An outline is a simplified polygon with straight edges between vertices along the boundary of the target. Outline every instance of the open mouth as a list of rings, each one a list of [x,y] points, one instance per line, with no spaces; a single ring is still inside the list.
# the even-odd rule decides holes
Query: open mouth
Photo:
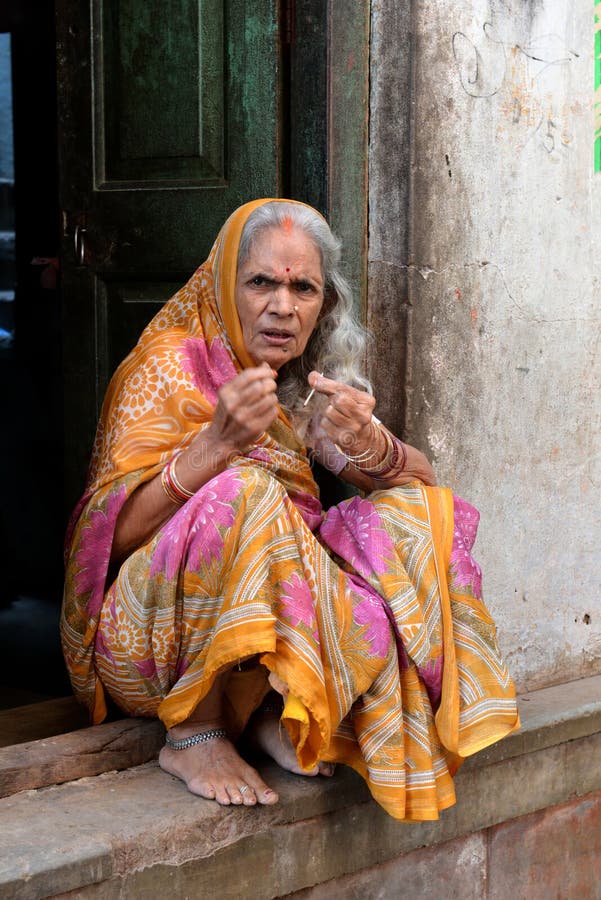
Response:
[[[262,332],[263,337],[270,342],[283,343],[288,341],[293,337],[292,333],[284,330],[274,329],[270,329]]]

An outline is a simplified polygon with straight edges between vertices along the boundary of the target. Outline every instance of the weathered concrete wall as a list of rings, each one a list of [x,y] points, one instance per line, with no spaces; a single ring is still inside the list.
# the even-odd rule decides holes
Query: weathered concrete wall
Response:
[[[372,325],[383,295],[394,304],[407,347],[387,348],[394,362],[379,359],[373,374],[389,420],[395,418],[389,372],[397,379],[407,365],[403,402],[404,436],[431,453],[441,480],[481,508],[482,520],[477,552],[485,572],[485,591],[511,668],[521,690],[601,671],[601,594],[600,445],[601,175],[593,173],[593,3],[589,0],[413,1],[410,12],[400,12],[396,0],[374,0],[372,7],[372,122],[370,152],[370,264]]]

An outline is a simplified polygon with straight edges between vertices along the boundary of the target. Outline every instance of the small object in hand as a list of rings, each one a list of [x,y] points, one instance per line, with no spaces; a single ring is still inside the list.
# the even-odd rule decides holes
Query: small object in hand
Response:
[[[314,387],[313,387],[306,398],[303,403],[303,406],[306,406],[312,398],[315,392],[316,388]],[[319,372],[319,377],[323,377],[324,372],[320,373]]]

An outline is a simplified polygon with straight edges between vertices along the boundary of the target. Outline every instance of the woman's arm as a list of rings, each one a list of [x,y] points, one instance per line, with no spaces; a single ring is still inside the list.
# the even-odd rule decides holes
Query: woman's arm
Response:
[[[189,492],[193,493],[225,469],[233,456],[244,453],[273,422],[277,416],[276,384],[273,371],[266,363],[259,367],[244,370],[218,392],[218,402],[211,424],[200,432],[178,456],[173,465],[178,482]],[[124,505],[117,520],[111,554],[111,563],[121,563],[129,554],[149,540],[180,506],[165,490],[160,474],[135,490]]]

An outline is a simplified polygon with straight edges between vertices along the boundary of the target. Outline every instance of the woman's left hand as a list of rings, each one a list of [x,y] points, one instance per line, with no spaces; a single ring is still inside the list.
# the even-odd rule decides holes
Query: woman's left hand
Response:
[[[372,418],[375,405],[375,397],[365,392],[325,377],[314,371],[308,375],[308,382],[315,391],[327,397],[328,401],[320,425],[331,441],[352,457],[379,446],[377,430]]]
[[[346,454],[353,458],[371,452],[376,459],[384,456],[387,446],[382,427],[377,425],[373,418],[375,399],[372,395],[322,376],[314,370],[308,377],[309,384],[316,392],[328,397],[329,402],[320,421],[320,425],[329,438]],[[433,468],[424,453],[404,442],[406,457],[402,471],[392,473],[386,480],[388,486],[401,486],[417,480],[433,487],[437,482]],[[383,486],[361,470],[369,467],[369,455],[363,468],[360,464],[349,467],[355,475],[339,473],[347,480],[366,490]]]

